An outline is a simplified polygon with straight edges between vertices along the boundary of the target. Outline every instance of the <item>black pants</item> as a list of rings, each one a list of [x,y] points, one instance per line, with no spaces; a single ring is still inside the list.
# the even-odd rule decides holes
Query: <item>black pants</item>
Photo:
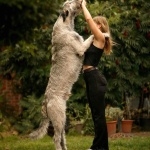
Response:
[[[106,122],[105,115],[105,101],[104,97],[105,95],[107,82],[105,78],[100,72],[100,71],[96,69],[89,72],[84,72],[83,76],[86,84],[87,96],[89,104],[90,110],[91,108],[92,117],[94,124],[95,137],[94,138],[93,143],[90,149],[95,150],[109,150],[108,145],[108,138]]]

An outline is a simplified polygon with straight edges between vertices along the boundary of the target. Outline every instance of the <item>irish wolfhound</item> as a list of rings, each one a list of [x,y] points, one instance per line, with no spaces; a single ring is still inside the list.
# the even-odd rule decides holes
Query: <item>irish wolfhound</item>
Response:
[[[29,135],[32,138],[41,138],[47,133],[47,129],[49,125],[49,121],[51,121],[53,125],[54,129],[54,141],[56,150],[67,150],[65,136],[65,132],[64,127],[65,129],[66,113],[66,102],[69,98],[72,88],[73,84],[77,81],[82,65],[83,55],[86,50],[92,42],[94,36],[90,36],[85,42],[82,37],[78,33],[74,31],[74,20],[77,15],[81,10],[81,0],[69,0],[64,3],[62,12],[54,25],[52,35],[52,63],[49,80],[46,90],[44,100],[42,107],[43,120],[42,121],[40,127]]]

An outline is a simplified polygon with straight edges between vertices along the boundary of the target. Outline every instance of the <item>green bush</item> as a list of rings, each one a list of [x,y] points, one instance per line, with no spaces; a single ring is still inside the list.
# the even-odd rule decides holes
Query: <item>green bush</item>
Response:
[[[20,133],[27,133],[31,132],[31,131],[39,126],[42,116],[41,115],[41,107],[43,99],[43,96],[37,98],[35,95],[33,95],[26,97],[21,100],[20,104],[22,108],[22,112],[15,122],[12,122],[13,125],[16,130]]]

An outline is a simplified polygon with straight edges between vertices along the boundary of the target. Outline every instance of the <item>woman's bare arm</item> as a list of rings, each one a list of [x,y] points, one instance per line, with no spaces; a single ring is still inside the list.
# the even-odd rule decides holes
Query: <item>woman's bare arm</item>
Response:
[[[85,19],[87,22],[93,35],[94,35],[94,42],[93,42],[95,46],[100,47],[98,48],[103,48],[104,46],[105,41],[105,37],[103,33],[102,33],[98,27],[98,26],[94,21],[91,15],[86,6],[86,1],[84,0],[82,2],[82,8]]]

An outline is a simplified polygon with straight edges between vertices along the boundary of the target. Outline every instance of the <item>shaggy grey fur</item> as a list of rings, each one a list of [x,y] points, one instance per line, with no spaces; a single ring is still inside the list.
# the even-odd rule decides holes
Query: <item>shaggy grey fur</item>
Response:
[[[81,10],[81,0],[71,0],[64,3],[62,12],[54,25],[52,35],[52,68],[51,66],[49,81],[45,92],[45,96],[42,108],[43,119],[40,125],[39,129],[31,133],[29,136],[36,139],[43,137],[47,133],[47,129],[49,125],[50,119],[54,128],[54,142],[56,150],[67,150],[66,144],[65,133],[66,112],[66,101],[69,99],[73,85],[77,80],[82,67],[83,55],[87,48],[89,47],[93,40],[93,36],[90,36],[85,42],[79,34],[74,31],[74,19]]]

